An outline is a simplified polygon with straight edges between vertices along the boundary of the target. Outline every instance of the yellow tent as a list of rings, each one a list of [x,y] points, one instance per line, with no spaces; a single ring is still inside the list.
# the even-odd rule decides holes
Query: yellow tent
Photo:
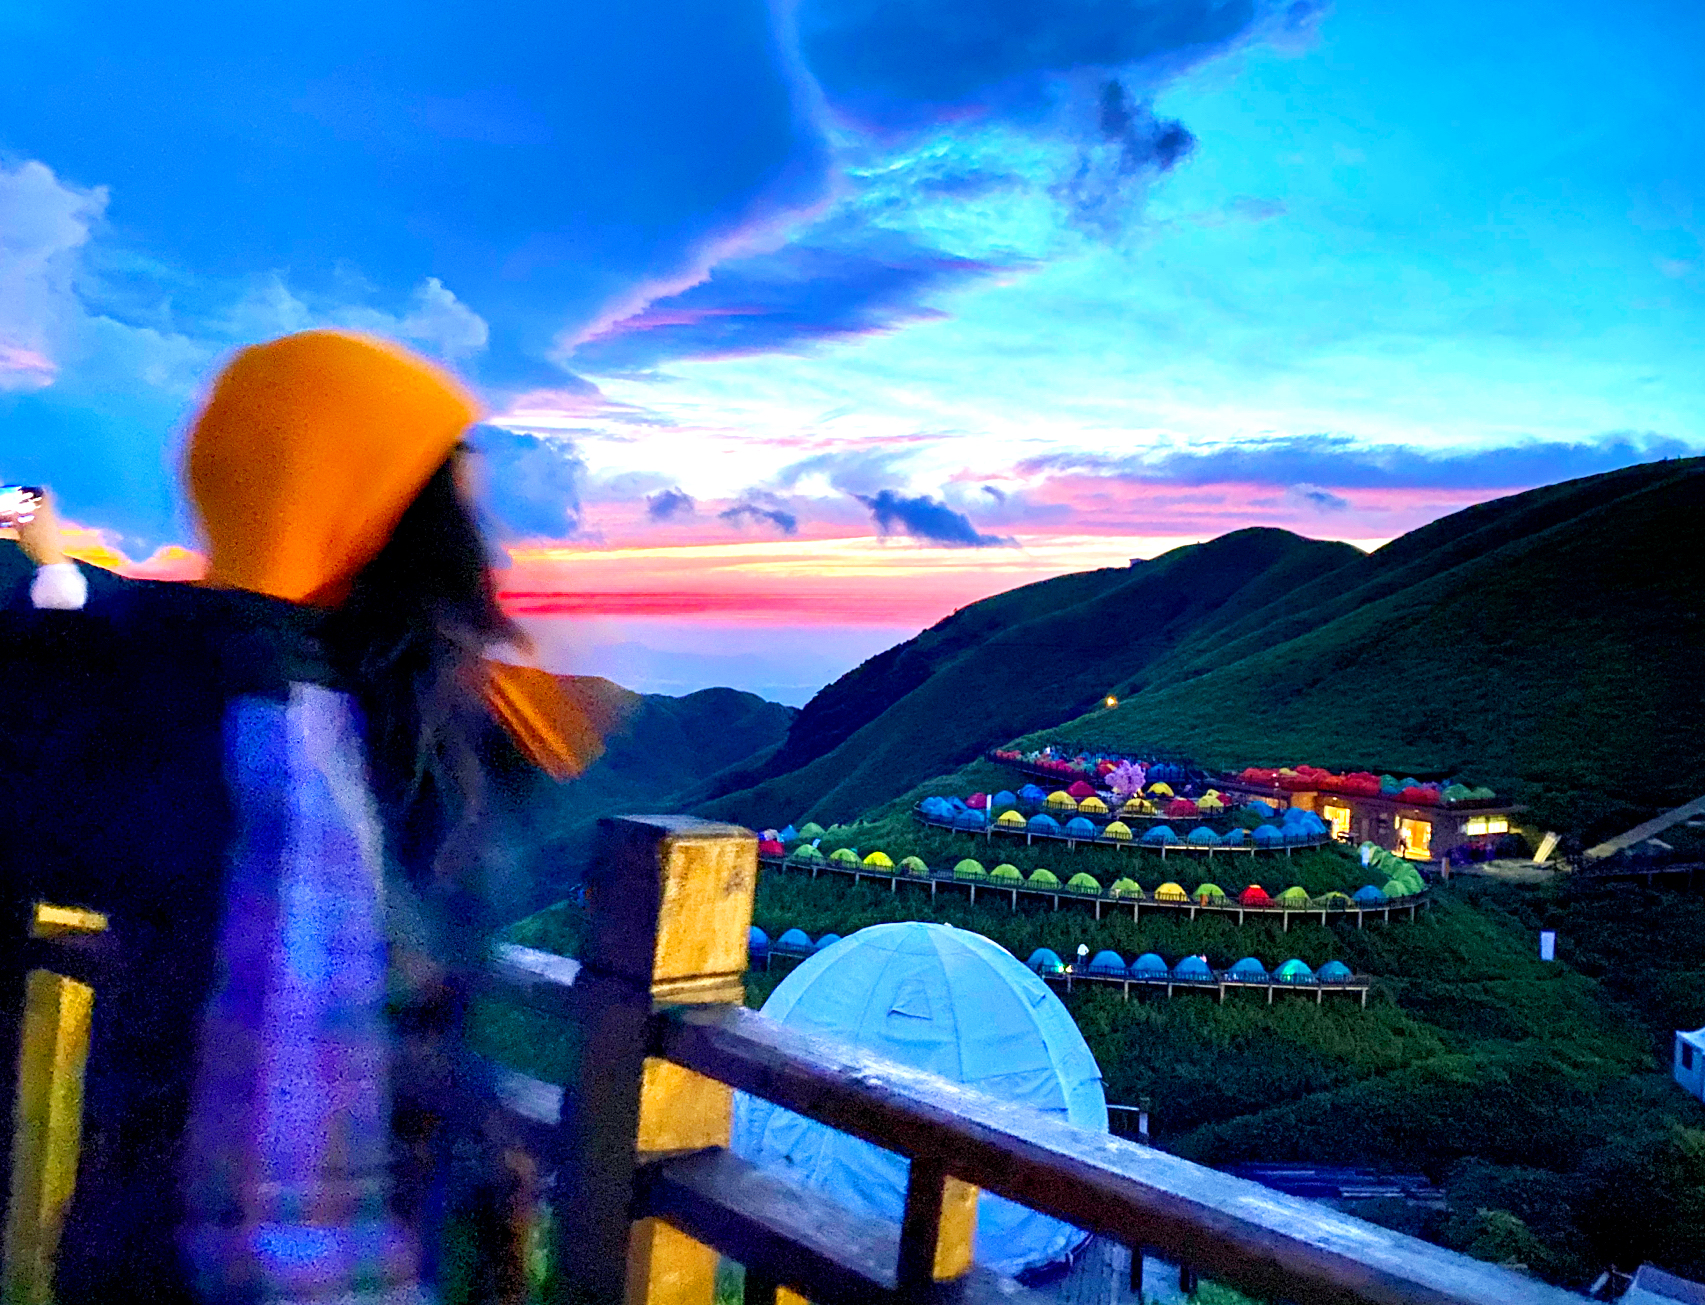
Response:
[[[1156,889],[1154,895],[1154,900],[1164,902],[1175,902],[1184,903],[1190,900],[1189,895],[1176,882],[1166,882]]]
[[[1123,816],[1142,816],[1155,814],[1155,806],[1153,802],[1138,796],[1133,796],[1124,803],[1119,814]]]
[[[1146,792],[1152,796],[1163,796],[1169,798],[1175,796],[1174,791],[1169,785],[1163,782],[1159,782],[1149,786]]]
[[[1027,822],[1024,816],[1016,810],[1010,810],[1003,812],[995,821],[996,827],[1021,830],[1025,828]]]
[[[1202,796],[1197,802],[1198,810],[1204,812],[1222,812],[1224,808],[1224,803],[1218,796],[1210,793]]]
[[[1077,801],[1068,794],[1063,791],[1056,791],[1048,796],[1044,804],[1048,811],[1075,811],[1079,808]]]
[[[1103,831],[1106,837],[1119,841],[1129,841],[1132,836],[1132,830],[1122,821],[1116,820],[1109,823]]]
[[[1077,809],[1081,814],[1092,815],[1106,815],[1110,812],[1108,806],[1098,796],[1090,795],[1081,800],[1078,804]]]
[[[894,864],[891,858],[885,853],[879,850],[872,852],[864,857],[863,864],[868,867],[889,870],[893,868]]]

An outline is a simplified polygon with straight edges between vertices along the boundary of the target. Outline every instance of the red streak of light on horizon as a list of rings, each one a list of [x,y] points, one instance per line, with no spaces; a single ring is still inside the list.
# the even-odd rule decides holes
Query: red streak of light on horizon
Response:
[[[917,595],[914,603],[895,602],[893,595],[813,589],[776,592],[730,591],[564,591],[502,590],[498,596],[505,610],[515,616],[635,616],[788,618],[788,623],[856,623],[888,624],[914,617],[934,621],[953,608],[954,602]]]

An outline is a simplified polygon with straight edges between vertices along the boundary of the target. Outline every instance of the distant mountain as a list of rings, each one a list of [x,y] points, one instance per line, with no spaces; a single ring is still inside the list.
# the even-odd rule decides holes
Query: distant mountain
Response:
[[[1175,748],[1214,766],[1304,762],[1399,772],[1459,772],[1531,803],[1537,821],[1583,832],[1705,793],[1705,458],[1653,463],[1491,501],[1434,522],[1370,554],[1273,530],[1244,530],[1125,569],[1088,572],[1028,586],[974,604],[835,682],[801,711],[783,744],[746,787],[705,803],[703,809],[751,821],[849,817],[974,758],[984,745],[1028,734],[1119,747]],[[1109,692],[1121,699],[1113,711],[1098,705]]]
[[[517,834],[539,905],[560,896],[560,886],[577,878],[599,816],[683,810],[727,769],[768,756],[784,739],[797,710],[728,687],[705,689],[679,697],[634,693],[600,677],[560,676],[564,689],[600,727],[605,736],[605,752],[580,778],[558,785],[532,772],[518,818],[524,823]]]

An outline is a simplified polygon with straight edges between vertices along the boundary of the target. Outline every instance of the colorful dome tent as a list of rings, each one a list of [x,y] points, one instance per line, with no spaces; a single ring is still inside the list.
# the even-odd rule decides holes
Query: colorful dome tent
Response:
[[[1034,784],[1026,784],[1018,791],[1018,797],[1020,801],[1028,803],[1039,803],[1046,800],[1047,794],[1045,790]]]
[[[965,804],[968,809],[985,810],[989,807],[989,799],[987,794],[980,792],[975,792],[967,798]]]
[[[1092,793],[1079,801],[1078,808],[1080,813],[1099,816],[1109,815],[1109,809],[1106,803]]]
[[[1319,967],[1315,974],[1316,981],[1322,983],[1347,983],[1354,977],[1351,971],[1342,961],[1330,960]]]
[[[1099,1068],[1064,1006],[1039,977],[994,943],[974,933],[937,924],[901,923],[864,928],[799,967],[766,1001],[763,1016],[790,1028],[831,1035],[891,1059],[1098,1133],[1108,1128]],[[908,1167],[903,1158],[742,1093],[736,1100],[732,1151],[755,1164],[835,1199],[854,1213],[899,1224],[906,1196]],[[1087,1238],[1079,1229],[986,1193],[978,1199],[975,1259],[998,1274],[1010,1275],[1064,1260]]]
[[[785,930],[775,941],[772,947],[774,951],[801,954],[811,952],[812,940],[804,931],[795,927]]]
[[[833,864],[855,866],[860,865],[860,859],[855,849],[847,848],[838,848],[830,853],[828,859]]]
[[[1367,885],[1357,890],[1352,896],[1352,900],[1362,908],[1384,906],[1388,900],[1387,896],[1380,888],[1373,885]]]
[[[980,862],[973,858],[964,858],[953,867],[953,875],[955,879],[970,880],[979,880],[988,878],[987,870]]]
[[[1211,882],[1205,882],[1197,887],[1193,895],[1198,904],[1203,906],[1216,905],[1222,905],[1227,901],[1227,896],[1223,889]]]
[[[758,855],[766,857],[777,857],[784,856],[786,852],[785,846],[777,839],[760,839],[758,845]]]
[[[1336,890],[1325,893],[1316,903],[1323,909],[1332,910],[1346,910],[1351,908],[1353,904],[1352,898],[1347,894]]]
[[[1274,806],[1260,799],[1254,799],[1245,804],[1244,810],[1264,820],[1272,820],[1278,813]]]
[[[1028,884],[1033,888],[1054,890],[1061,886],[1058,877],[1051,871],[1045,868],[1038,868],[1029,876]]]
[[[1387,881],[1382,890],[1387,898],[1392,900],[1404,898],[1412,895],[1412,891],[1408,883],[1395,879]]]
[[[885,852],[878,850],[866,855],[863,859],[863,865],[868,868],[891,871],[894,867],[894,862]]]
[[[813,952],[820,952],[841,941],[841,935],[831,932],[821,936],[813,946]]]
[[[1141,955],[1132,962],[1129,968],[1129,973],[1132,978],[1150,980],[1164,980],[1170,972],[1165,960],[1156,953],[1150,952]]]
[[[1213,982],[1213,974],[1204,956],[1190,956],[1182,959],[1172,969],[1171,976],[1176,982]]]
[[[1210,792],[1196,800],[1196,806],[1199,812],[1206,814],[1221,814],[1225,808],[1225,803],[1217,793]]]
[[[1310,899],[1307,891],[1296,884],[1285,889],[1273,898],[1274,903],[1284,909],[1306,909],[1310,904]]]
[[[1079,780],[1071,785],[1066,791],[1069,796],[1080,802],[1084,798],[1094,796],[1095,792],[1094,787],[1085,781]]]
[[[1064,885],[1067,891],[1086,895],[1101,896],[1101,884],[1092,876],[1085,872],[1080,872],[1071,876]]]
[[[1113,820],[1101,831],[1104,837],[1121,842],[1127,842],[1131,840],[1132,834],[1130,827],[1120,820]]]
[[[1253,832],[1252,837],[1255,847],[1267,849],[1282,847],[1285,841],[1284,836],[1280,829],[1270,824],[1264,824],[1257,827]]]
[[[1151,798],[1160,797],[1171,798],[1175,796],[1174,789],[1167,782],[1157,782],[1149,785],[1146,791]]]
[[[1240,904],[1246,907],[1267,907],[1273,905],[1273,899],[1260,884],[1251,884],[1239,893],[1237,899]]]
[[[1235,963],[1228,972],[1228,977],[1244,981],[1267,982],[1268,976],[1266,968],[1256,957],[1244,957]]]
[[[801,836],[790,822],[782,828],[778,834],[778,840],[784,843],[797,841]]]
[[[1222,841],[1219,835],[1206,825],[1193,829],[1185,840],[1188,845],[1195,847],[1219,847]]]
[[[1066,967],[1060,957],[1052,950],[1044,947],[1036,949],[1026,962],[1027,967],[1038,974],[1055,975],[1063,974]]]
[[[1127,975],[1126,963],[1119,953],[1111,950],[1102,950],[1093,957],[1086,967],[1086,972],[1093,975],[1123,978]]]
[[[1272,972],[1272,977],[1279,982],[1297,984],[1311,984],[1315,982],[1315,975],[1308,965],[1299,959],[1293,958],[1285,961]]]
[[[1001,808],[1017,806],[1018,798],[1014,793],[1008,790],[1002,790],[995,793],[990,800],[992,807]]]
[[[1044,805],[1048,811],[1058,813],[1073,812],[1077,811],[1077,801],[1066,792],[1062,790],[1047,795]]]
[[[957,811],[948,799],[933,795],[923,799],[919,804],[918,809],[925,819],[938,822],[950,823]]]
[[[798,863],[822,863],[825,859],[819,848],[811,844],[802,844],[791,852],[789,859]]]
[[[953,823],[954,829],[979,831],[985,828],[986,822],[985,812],[979,810],[969,809],[959,813],[954,818]]]
[[[1136,880],[1126,877],[1121,877],[1114,882],[1109,890],[1111,896],[1118,899],[1135,900],[1142,900],[1145,895],[1141,886]]]
[[[1133,816],[1137,817],[1153,815],[1156,810],[1155,804],[1148,799],[1138,796],[1133,796],[1125,801],[1120,809],[1120,816]]]
[[[749,958],[749,964],[755,966],[762,965],[767,959],[770,947],[769,938],[763,929],[754,925],[749,928],[748,952]]]
[[[920,858],[914,855],[903,858],[898,868],[908,875],[919,877],[928,877],[930,872],[926,863]]]
[[[1093,823],[1080,815],[1073,817],[1066,822],[1063,831],[1066,836],[1082,839],[1092,839],[1098,836],[1098,831]]]
[[[1158,902],[1185,903],[1190,902],[1190,896],[1178,883],[1168,881],[1159,886],[1154,892],[1154,900]]]
[[[1028,832],[1032,834],[1058,835],[1061,831],[1059,823],[1055,818],[1047,813],[1040,812],[1030,817],[1026,827]]]
[[[1248,831],[1242,828],[1233,828],[1221,836],[1221,845],[1228,847],[1243,847],[1248,841],[1249,836]]]
[[[1009,863],[1003,863],[994,867],[990,872],[990,880],[1008,883],[1022,883],[1024,877],[1019,868]]]
[[[1026,826],[1027,822],[1022,813],[1016,810],[1008,810],[1001,813],[996,819],[995,828],[1022,831]]]
[[[799,828],[799,837],[803,839],[821,838],[825,832],[823,828],[815,822],[809,821]]]
[[[1169,826],[1162,824],[1149,827],[1144,833],[1140,841],[1145,846],[1166,846],[1179,841]]]
[[[1193,817],[1199,814],[1197,803],[1188,797],[1177,797],[1167,803],[1164,808],[1164,814],[1170,818],[1176,818]]]

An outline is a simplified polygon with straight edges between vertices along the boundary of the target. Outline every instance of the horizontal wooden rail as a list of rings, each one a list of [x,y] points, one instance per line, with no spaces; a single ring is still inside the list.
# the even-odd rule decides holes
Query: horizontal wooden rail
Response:
[[[1197,1267],[1204,1274],[1255,1294],[1286,1297],[1303,1305],[1559,1305],[1580,1299],[1557,1288],[1121,1139],[1076,1128],[1061,1121],[861,1052],[852,1046],[799,1033],[741,1007],[667,1009],[655,1018],[653,1054],[903,1155],[941,1164],[953,1176],[1079,1226]]]

